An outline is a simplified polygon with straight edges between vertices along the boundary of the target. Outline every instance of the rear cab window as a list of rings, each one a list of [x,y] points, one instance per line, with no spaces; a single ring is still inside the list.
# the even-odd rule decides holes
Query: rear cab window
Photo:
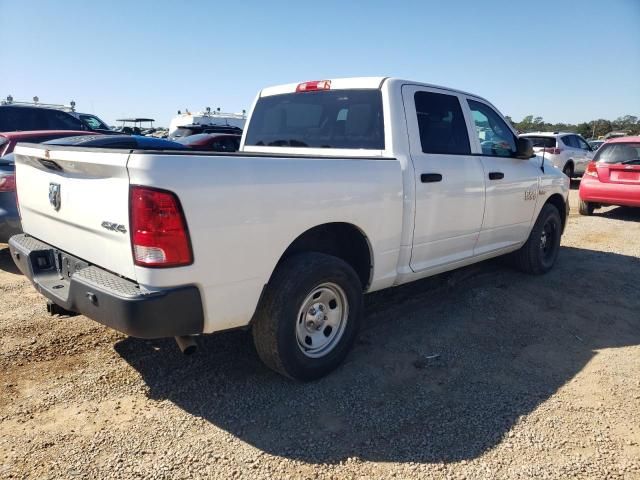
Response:
[[[244,145],[250,147],[283,147],[323,149],[348,149],[382,151],[385,147],[382,92],[378,89],[340,89],[276,94],[259,98],[254,108],[247,130]]]

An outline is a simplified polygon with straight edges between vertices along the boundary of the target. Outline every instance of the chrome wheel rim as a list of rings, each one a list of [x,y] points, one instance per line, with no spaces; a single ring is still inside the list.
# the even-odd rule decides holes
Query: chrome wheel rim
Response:
[[[326,355],[333,350],[343,336],[348,317],[348,304],[345,292],[341,287],[334,283],[329,282],[316,286],[306,297],[298,313],[296,323],[296,337],[298,346],[304,355],[311,358],[318,358]]]

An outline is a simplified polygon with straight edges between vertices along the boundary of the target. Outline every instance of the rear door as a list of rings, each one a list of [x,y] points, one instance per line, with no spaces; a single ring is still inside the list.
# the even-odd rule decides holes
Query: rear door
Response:
[[[402,94],[409,136],[411,158],[414,170],[416,203],[413,243],[410,265],[414,271],[424,271],[471,257],[482,224],[485,196],[482,164],[479,158],[471,155],[468,129],[458,95],[446,90],[409,85],[402,87]]]
[[[584,171],[584,167],[585,161],[584,151],[580,149],[579,143],[577,137],[574,135],[568,135],[561,137],[561,139],[565,146],[567,159],[572,161],[574,166],[574,172],[580,171]]]
[[[535,160],[525,160],[513,157],[516,150],[516,136],[499,113],[490,105],[479,99],[468,97],[466,102],[470,112],[471,121],[478,134],[472,141],[473,151],[481,160],[486,191],[486,200],[482,228],[473,254],[480,255],[506,248],[524,241],[528,236],[535,208],[538,192],[539,162]]]
[[[16,177],[23,231],[67,253],[120,275],[135,280],[129,233],[129,180],[127,170],[128,151],[71,148],[50,146],[45,147],[17,146],[16,151]]]

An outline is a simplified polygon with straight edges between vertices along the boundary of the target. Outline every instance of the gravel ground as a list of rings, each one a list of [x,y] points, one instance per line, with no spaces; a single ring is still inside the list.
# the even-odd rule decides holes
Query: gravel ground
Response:
[[[144,341],[126,337],[82,317],[48,318],[42,298],[13,267],[7,249],[0,245],[0,478],[470,478],[640,478],[640,299],[637,288],[640,277],[640,210],[609,208],[590,218],[577,216],[577,191],[572,190],[572,210],[556,269],[543,277],[520,275],[496,260],[366,297],[366,326],[353,353],[337,372],[315,383],[301,384],[286,380],[262,366],[245,331],[203,337],[197,355],[183,358],[173,341]]]

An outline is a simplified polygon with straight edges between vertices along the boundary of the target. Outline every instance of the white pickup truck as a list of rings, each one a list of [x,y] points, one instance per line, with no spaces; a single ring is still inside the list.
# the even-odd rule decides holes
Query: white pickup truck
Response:
[[[531,141],[519,138],[495,107],[477,95],[416,82],[389,78],[348,78],[291,84],[263,89],[254,102],[238,153],[114,150],[23,144],[16,149],[17,186],[24,234],[11,237],[10,247],[15,263],[47,299],[52,313],[80,313],[129,335],[146,338],[175,337],[182,350],[194,350],[194,336],[238,328],[251,328],[259,355],[268,366],[289,377],[304,380],[316,379],[337,367],[353,345],[363,314],[363,293],[392,287],[503,254],[511,254],[515,265],[527,273],[545,274],[555,263],[568,211],[569,180],[561,171],[533,155]]]

